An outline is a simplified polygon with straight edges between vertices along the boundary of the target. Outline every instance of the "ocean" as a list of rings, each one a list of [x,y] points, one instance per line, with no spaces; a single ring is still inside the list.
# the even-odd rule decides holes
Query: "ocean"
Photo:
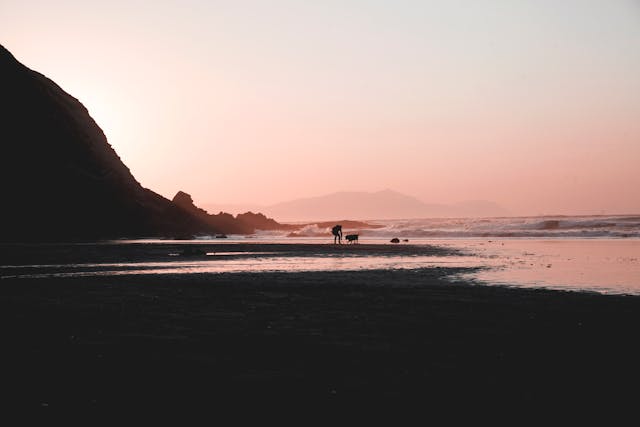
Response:
[[[481,218],[443,218],[367,221],[379,228],[352,230],[345,229],[345,233],[358,233],[362,243],[389,243],[390,239],[398,238],[401,244],[436,244],[457,249],[466,255],[453,260],[447,257],[447,262],[424,264],[429,267],[434,265],[445,266],[480,267],[471,273],[460,275],[454,278],[481,284],[596,292],[600,293],[640,295],[640,215],[605,215],[599,216],[548,216]],[[309,225],[299,232],[299,239],[331,235],[329,229],[320,229],[314,225]],[[410,260],[399,261],[397,268],[406,267]],[[261,237],[274,237],[274,233],[265,233]]]
[[[341,250],[336,251],[330,229],[321,229],[312,223],[291,237],[282,232],[260,232],[250,236],[231,235],[224,239],[204,235],[194,240],[177,240],[147,239],[106,241],[89,244],[44,245],[25,249],[17,246],[2,248],[8,254],[18,249],[25,251],[25,256],[17,256],[18,262],[1,262],[0,279],[42,279],[46,278],[166,274],[191,274],[387,270],[416,270],[435,268],[463,269],[450,276],[451,283],[461,282],[493,286],[507,286],[618,294],[640,295],[640,216],[579,216],[461,219],[425,219],[368,221],[376,227],[343,231],[360,235],[359,245],[344,244]],[[202,247],[202,256],[185,256],[185,248]],[[434,246],[444,248],[450,252],[430,252],[426,249]],[[364,250],[368,244],[377,244],[382,250]],[[396,237],[400,243],[390,243]]]
[[[380,227],[376,228],[359,230],[362,238],[447,238],[505,237],[534,238],[640,238],[640,215],[614,215],[612,216],[552,216],[485,218],[444,218],[367,221]],[[304,237],[319,237],[327,234],[330,229],[320,229],[312,223],[297,234]],[[267,233],[262,235],[273,237],[276,233]]]

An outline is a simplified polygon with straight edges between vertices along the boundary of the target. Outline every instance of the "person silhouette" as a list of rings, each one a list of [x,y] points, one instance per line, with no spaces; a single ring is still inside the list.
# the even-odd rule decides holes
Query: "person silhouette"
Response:
[[[337,244],[341,244],[342,234],[342,226],[340,225],[335,225],[332,229],[332,233],[334,236],[334,244],[339,243]],[[337,239],[337,243],[336,241]]]

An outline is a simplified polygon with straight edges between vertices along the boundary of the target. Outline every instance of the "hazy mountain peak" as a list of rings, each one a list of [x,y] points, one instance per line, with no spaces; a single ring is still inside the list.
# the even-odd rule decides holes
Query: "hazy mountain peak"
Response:
[[[380,190],[379,191],[372,193],[375,194],[395,194],[399,195],[402,194],[398,192],[388,188],[384,188],[386,189]]]
[[[338,218],[350,218],[360,220],[420,218],[437,217],[502,216],[507,214],[506,210],[493,202],[477,200],[473,201],[466,201],[450,205],[440,204],[427,204],[414,197],[387,188],[382,190],[373,192],[355,191],[343,191],[327,194],[323,196],[303,198],[283,202],[262,208],[265,213],[280,220],[289,221],[307,221],[334,220]]]

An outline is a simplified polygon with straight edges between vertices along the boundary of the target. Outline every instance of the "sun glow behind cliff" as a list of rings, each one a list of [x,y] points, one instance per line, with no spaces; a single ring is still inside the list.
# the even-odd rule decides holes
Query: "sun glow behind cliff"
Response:
[[[390,187],[428,202],[441,203],[480,199],[494,201],[516,214],[586,214],[639,212],[640,107],[640,7],[634,2],[535,1],[401,2],[294,2],[163,2],[153,6],[121,1],[104,3],[64,1],[30,7],[25,2],[3,1],[0,26],[3,43],[26,65],[44,72],[88,107],[125,163],[142,184],[170,198],[180,189],[188,190],[199,201],[267,204],[347,189],[370,191]]]

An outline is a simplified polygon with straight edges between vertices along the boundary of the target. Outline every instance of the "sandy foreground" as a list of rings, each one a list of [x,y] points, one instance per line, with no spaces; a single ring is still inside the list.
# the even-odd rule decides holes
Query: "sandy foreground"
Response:
[[[284,408],[299,404],[408,404],[436,406],[443,402],[529,405],[626,403],[635,401],[640,378],[639,297],[481,286],[447,280],[458,268],[433,268],[420,270],[152,275],[0,280],[0,303],[2,339],[3,402],[7,407],[43,410],[55,408],[119,411],[129,408],[222,408],[229,404],[269,403]],[[167,253],[179,247],[160,245],[107,246],[87,245],[83,250],[28,246],[3,247],[5,264],[44,262],[103,262],[165,259]],[[316,255],[319,250],[354,250],[377,254],[386,251],[429,251],[434,254],[455,256],[450,249],[403,246],[363,245],[356,249],[291,245],[279,248],[284,253]],[[266,251],[265,245],[255,245],[248,250]]]

